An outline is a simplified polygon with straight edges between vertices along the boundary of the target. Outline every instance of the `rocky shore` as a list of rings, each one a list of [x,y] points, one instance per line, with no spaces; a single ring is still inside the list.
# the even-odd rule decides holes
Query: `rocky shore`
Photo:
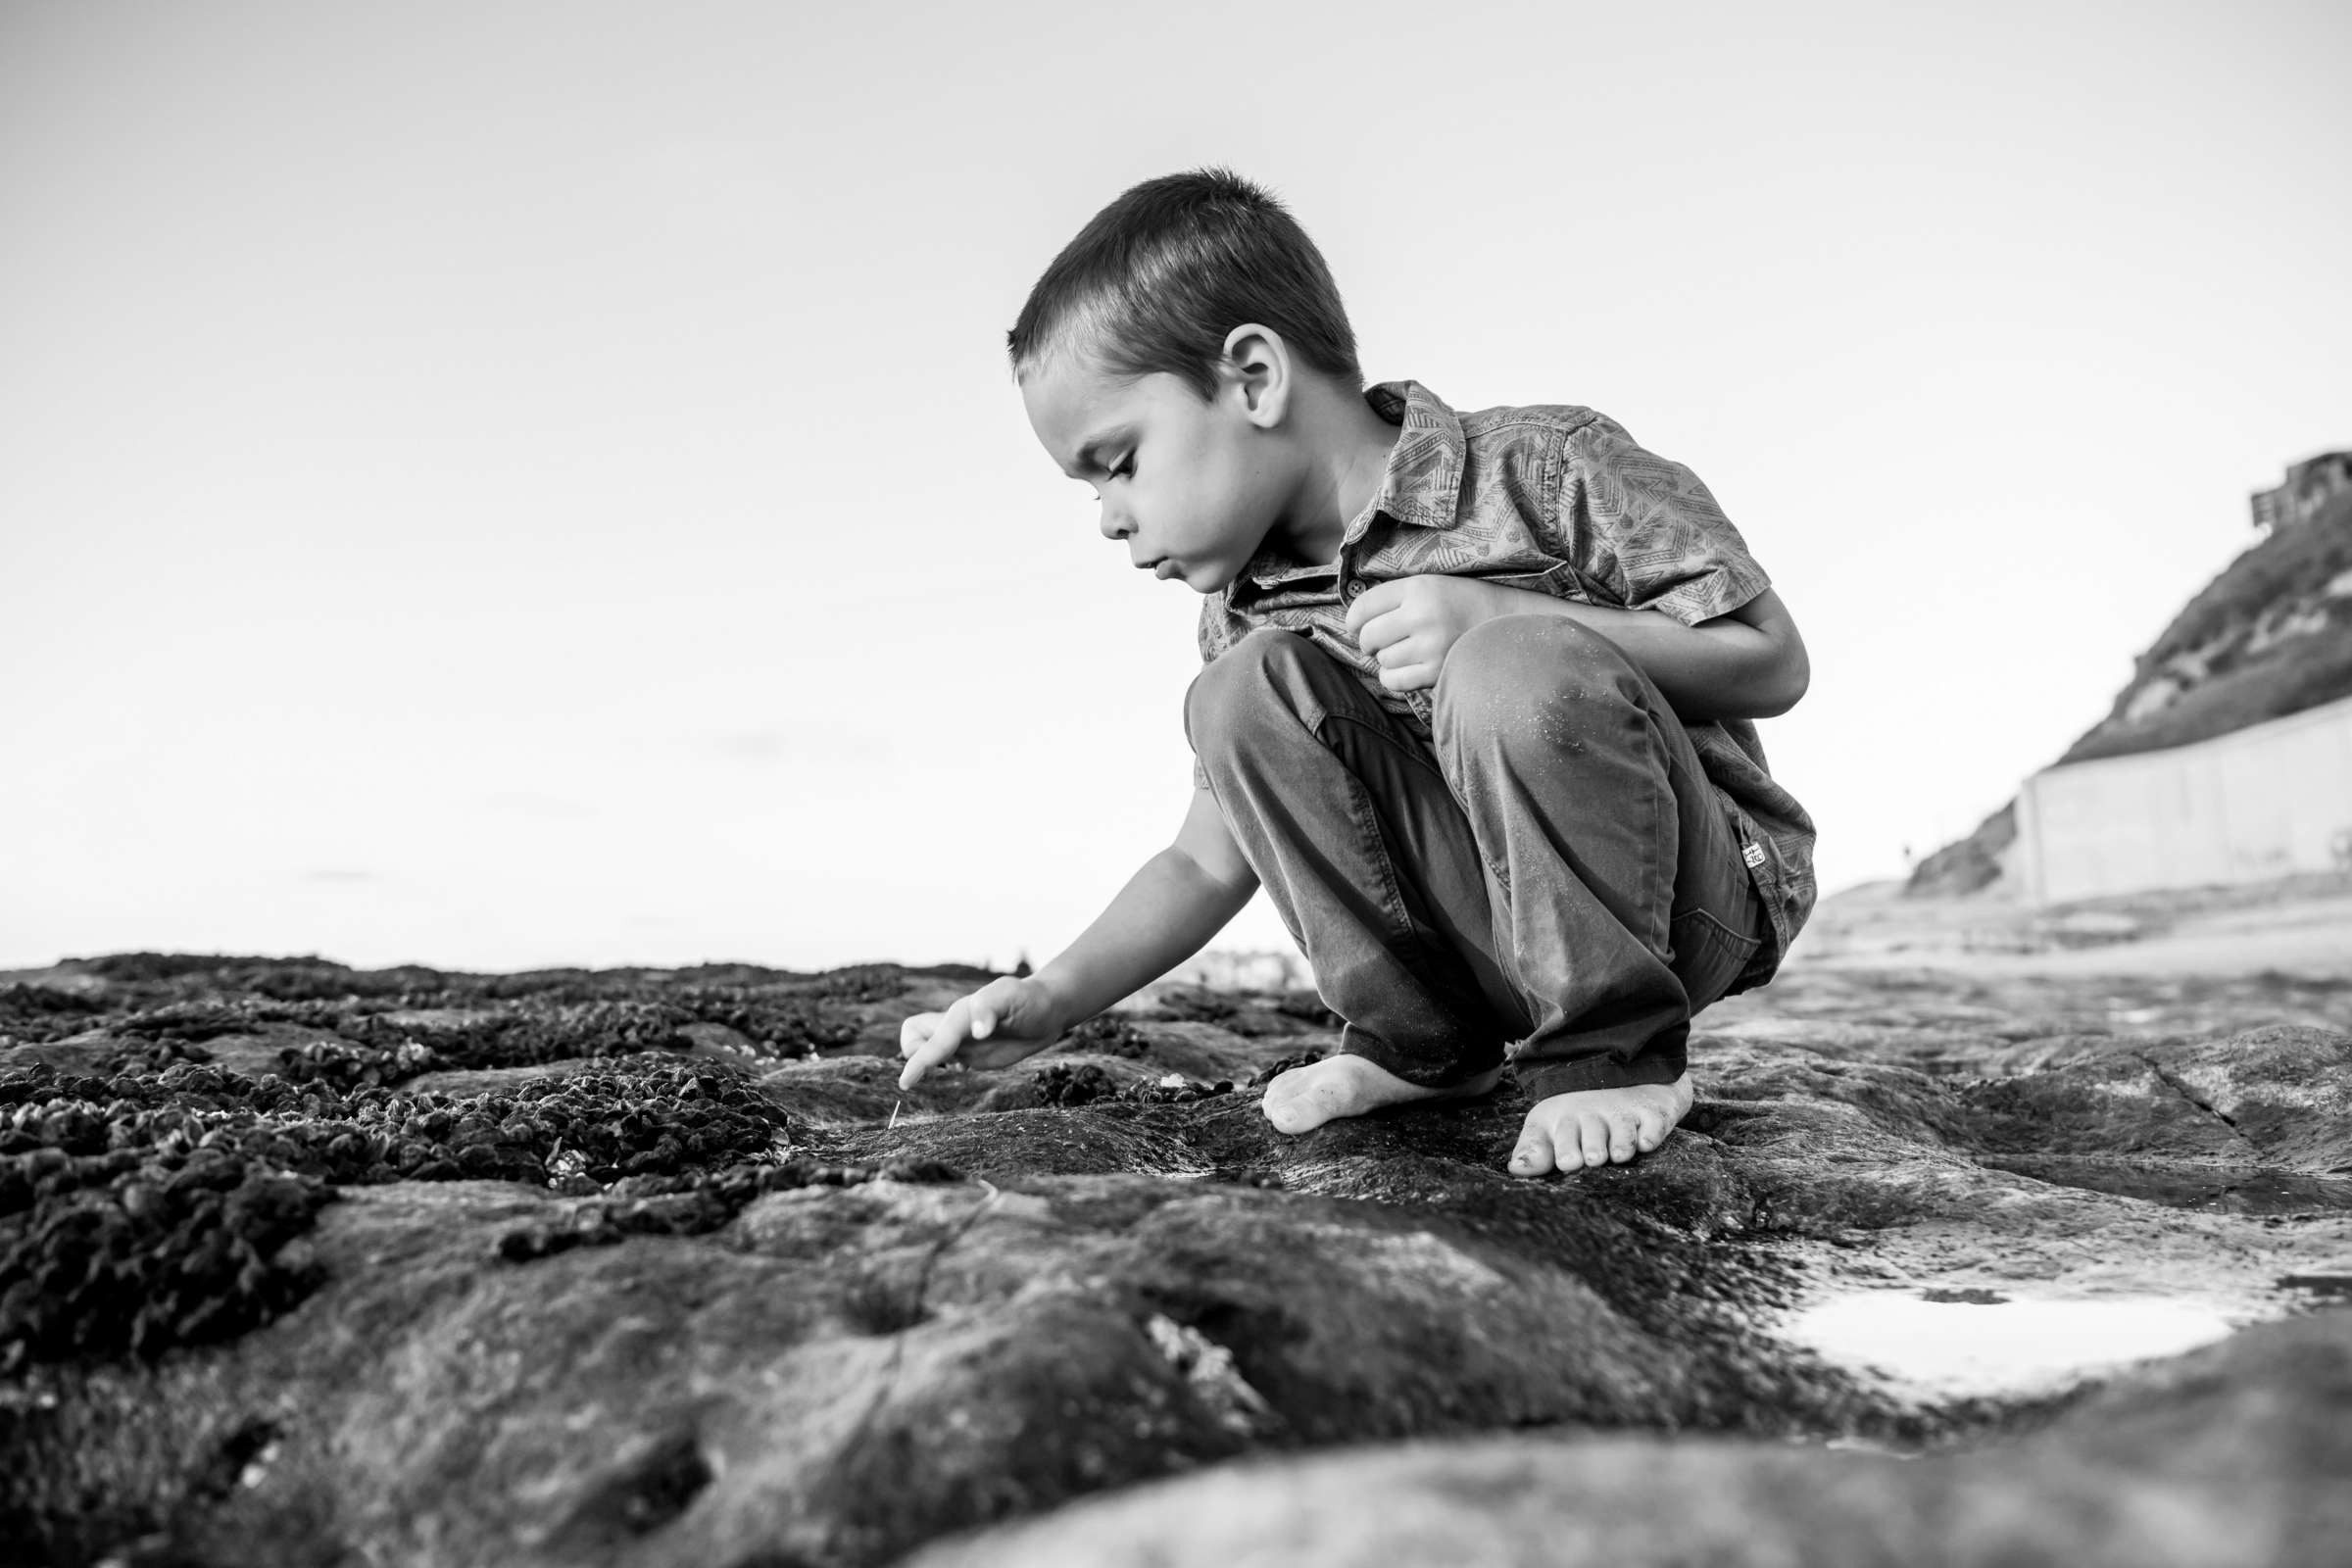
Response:
[[[1503,1175],[1519,1099],[1413,1107],[1285,1139],[1257,1111],[1264,1079],[1337,1040],[1313,994],[1158,989],[1004,1074],[944,1070],[904,1098],[894,1089],[898,1021],[971,989],[984,971],[872,965],[809,976],[739,966],[483,976],[278,960],[121,955],[0,980],[0,1536],[50,1563],[834,1565],[1559,1562],[2318,1564],[2352,1526],[2352,982],[2269,975],[2117,978],[1806,967],[1704,1016],[1692,1053],[1700,1100],[1681,1135],[1637,1164],[1532,1183]]]

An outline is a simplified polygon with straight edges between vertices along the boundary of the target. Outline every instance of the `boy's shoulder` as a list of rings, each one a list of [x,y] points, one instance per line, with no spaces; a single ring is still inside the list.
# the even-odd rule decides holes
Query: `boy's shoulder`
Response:
[[[1499,480],[1512,472],[1527,476],[1526,484],[1540,471],[1543,490],[1565,500],[1568,486],[1590,489],[1610,500],[1604,511],[1647,514],[1670,501],[1669,510],[1713,526],[1727,523],[1705,486],[1686,466],[1645,449],[1618,420],[1589,406],[1558,404],[1505,406],[1455,413],[1465,466]]]
[[[1556,482],[1572,472],[1607,468],[1645,457],[1625,427],[1606,414],[1588,406],[1569,404],[1526,404],[1455,412],[1462,453],[1472,466],[1494,468],[1539,466]]]
[[[1459,501],[1465,511],[1486,511],[1506,498],[1514,511],[1553,517],[1578,486],[1615,483],[1623,466],[1647,459],[1619,422],[1590,406],[1566,404],[1504,405],[1458,413],[1459,458],[1467,480]]]
[[[1564,436],[1593,425],[1606,429],[1618,429],[1614,421],[1591,407],[1562,404],[1505,405],[1478,410],[1462,411],[1457,414],[1465,439],[1527,430]]]

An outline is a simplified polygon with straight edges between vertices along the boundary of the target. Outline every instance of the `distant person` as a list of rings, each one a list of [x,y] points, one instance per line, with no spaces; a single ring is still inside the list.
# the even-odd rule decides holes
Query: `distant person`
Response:
[[[1017,1061],[1197,953],[1263,886],[1311,964],[1324,1003],[1346,1022],[1337,1054],[1274,1079],[1263,1111],[1286,1134],[1405,1102],[1488,1093],[1508,1066],[1532,1102],[1508,1168],[1527,1177],[1630,1159],[1660,1145],[1691,1105],[1686,1041],[1699,1008],[1769,980],[1815,901],[1810,818],[1769,775],[1751,719],[1786,712],[1807,690],[1809,662],[1792,618],[1705,485],[1592,409],[1556,404],[1460,413],[1412,380],[1364,387],[1351,328],[1323,257],[1280,203],[1231,172],[1204,170],[1137,184],[1098,215],[1045,270],[1009,333],[1010,356],[1031,426],[1056,465],[1099,491],[1102,531],[1142,567],[1202,595],[1200,671],[1183,704],[1196,766],[1183,825],[1069,948],[1027,979],[1004,978],[903,1026],[904,1087],[955,1054],[983,1067]]]

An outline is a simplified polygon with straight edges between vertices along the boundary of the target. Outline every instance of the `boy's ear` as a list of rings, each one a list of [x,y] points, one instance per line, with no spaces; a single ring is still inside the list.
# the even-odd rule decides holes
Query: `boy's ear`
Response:
[[[1225,340],[1220,372],[1224,395],[1235,399],[1243,416],[1259,428],[1273,428],[1284,420],[1292,385],[1292,365],[1287,345],[1276,331],[1255,322],[1234,327]]]

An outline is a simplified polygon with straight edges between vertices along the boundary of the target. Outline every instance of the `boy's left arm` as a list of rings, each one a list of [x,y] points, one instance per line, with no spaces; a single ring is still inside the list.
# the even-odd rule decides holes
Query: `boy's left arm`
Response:
[[[1658,610],[1627,610],[1592,605],[1467,577],[1426,574],[1377,584],[1350,604],[1347,621],[1364,652],[1377,658],[1384,687],[1398,691],[1433,687],[1450,645],[1472,626],[1504,614],[1560,614],[1607,638],[1645,673],[1687,721],[1769,717],[1788,711],[1805,694],[1809,681],[1809,659],[1794,619],[1770,587],[1725,614],[1689,625]]]

